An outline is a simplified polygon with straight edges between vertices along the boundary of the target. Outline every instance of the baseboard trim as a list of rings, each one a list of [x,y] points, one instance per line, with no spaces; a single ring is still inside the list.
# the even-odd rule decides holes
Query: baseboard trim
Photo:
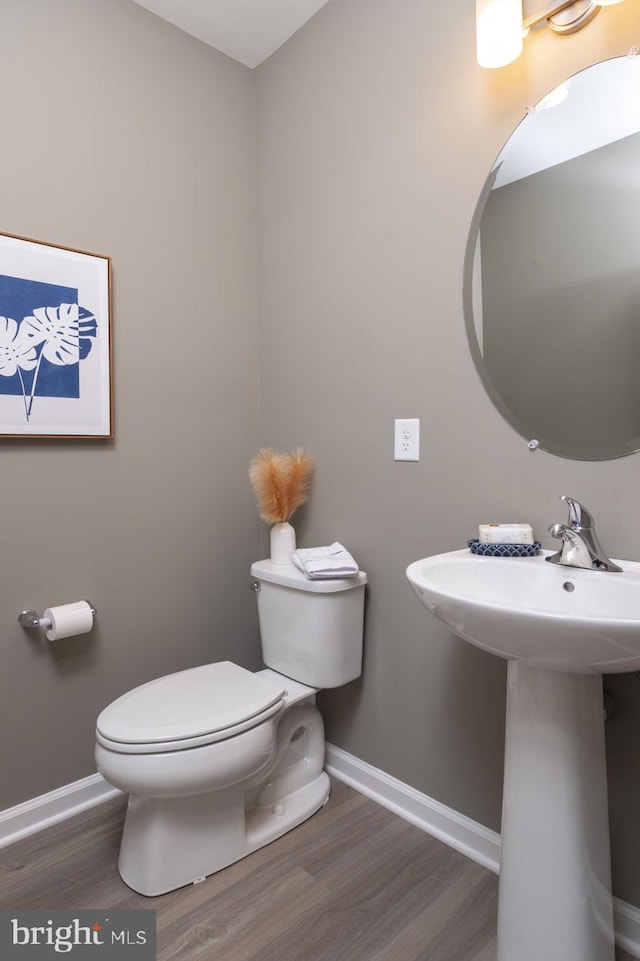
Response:
[[[494,872],[499,874],[500,852],[500,835],[422,793],[380,770],[332,745],[327,744],[325,768],[329,773],[420,828]]]
[[[635,958],[640,958],[640,910],[632,905],[614,897],[613,902],[614,925],[616,944]]]
[[[106,782],[98,773],[79,780],[0,812],[0,848],[7,846],[27,836],[38,832],[68,818],[72,817],[121,793]]]
[[[325,767],[328,773],[442,841],[495,873],[499,873],[501,839],[499,834],[446,806],[393,777],[335,746],[327,743]],[[616,944],[635,957],[640,959],[640,910],[617,898],[613,898],[614,922]]]

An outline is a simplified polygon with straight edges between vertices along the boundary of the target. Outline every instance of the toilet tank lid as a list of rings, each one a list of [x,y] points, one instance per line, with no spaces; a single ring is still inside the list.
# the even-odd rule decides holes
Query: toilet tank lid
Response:
[[[106,707],[98,717],[97,726],[99,733],[110,740],[133,744],[151,744],[190,738],[223,731],[259,715],[284,697],[284,687],[271,682],[231,662],[217,662],[161,677],[146,683],[126,693]]]
[[[256,579],[312,593],[332,593],[344,591],[365,585],[368,577],[364,571],[360,571],[356,576],[347,578],[323,579],[313,580],[306,577],[294,564],[275,564],[270,560],[266,559],[252,563],[251,574]]]

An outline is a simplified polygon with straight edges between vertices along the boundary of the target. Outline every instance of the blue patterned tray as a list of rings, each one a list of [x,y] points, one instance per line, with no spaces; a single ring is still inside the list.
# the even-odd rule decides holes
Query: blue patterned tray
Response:
[[[468,541],[468,547],[472,553],[480,556],[503,557],[513,558],[514,557],[529,557],[537,555],[541,547],[541,542],[536,541],[532,544],[480,543],[478,539],[472,539]]]

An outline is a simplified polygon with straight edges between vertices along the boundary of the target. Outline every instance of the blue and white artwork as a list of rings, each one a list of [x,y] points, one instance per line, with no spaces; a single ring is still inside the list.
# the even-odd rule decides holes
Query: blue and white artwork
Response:
[[[94,313],[78,304],[78,290],[0,274],[0,394],[17,394],[23,397],[26,422],[29,422],[35,400],[38,396],[80,398],[79,364],[89,355],[97,330],[97,323]]]
[[[0,234],[0,435],[67,436],[111,436],[111,365],[110,350],[109,259]]]

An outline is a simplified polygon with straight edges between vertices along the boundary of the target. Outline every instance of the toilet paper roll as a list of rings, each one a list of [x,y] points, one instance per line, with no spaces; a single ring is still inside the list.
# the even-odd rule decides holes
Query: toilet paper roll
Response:
[[[64,605],[53,607],[44,611],[43,620],[49,620],[51,625],[45,628],[46,637],[51,641],[89,632],[93,626],[93,612],[90,604],[83,600]]]

